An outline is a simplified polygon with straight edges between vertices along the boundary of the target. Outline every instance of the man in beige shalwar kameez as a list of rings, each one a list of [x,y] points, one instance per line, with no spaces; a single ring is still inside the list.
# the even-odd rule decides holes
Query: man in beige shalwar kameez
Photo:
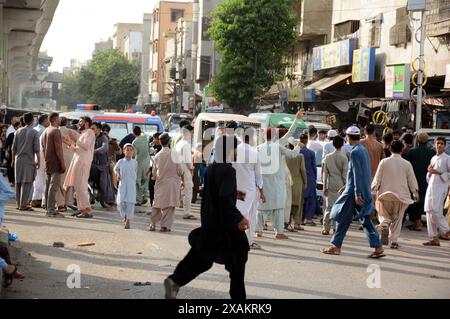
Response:
[[[161,222],[161,232],[170,232],[174,220],[175,208],[179,205],[180,199],[180,177],[183,176],[183,169],[177,152],[169,148],[170,137],[167,133],[163,133],[160,137],[160,141],[163,148],[156,156],[153,164],[152,177],[155,181],[155,195],[151,217],[151,223],[149,227],[149,231],[155,231],[157,222]]]
[[[76,194],[78,213],[74,215],[79,218],[92,218],[88,189],[88,181],[93,158],[95,141],[95,134],[90,128],[92,121],[89,117],[81,117],[79,124],[81,134],[76,144],[71,143],[69,146],[75,153],[69,168],[67,174],[64,184],[64,189],[67,191],[70,187],[74,187]],[[66,141],[64,142],[67,144],[70,142]]]
[[[66,192],[63,185],[67,175],[67,171],[61,175],[61,185],[60,190],[57,195],[57,201],[60,212],[66,212],[68,207],[73,205],[73,189],[69,188]],[[74,143],[78,140],[79,136],[78,132],[67,127],[68,119],[63,117],[62,116],[61,121],[60,130],[63,141],[67,141],[67,145],[70,142]],[[65,166],[67,169],[70,165],[72,160],[75,152],[68,147],[70,146],[63,144],[63,154]]]
[[[380,223],[379,227],[382,231],[381,239],[383,244],[388,244],[389,240],[392,249],[398,249],[398,239],[400,235],[404,213],[408,207],[413,201],[410,194],[412,193],[416,201],[419,201],[418,184],[412,166],[409,162],[402,158],[403,143],[399,141],[394,141],[391,145],[390,149],[392,153],[390,157],[382,160],[379,165],[372,184],[372,191],[377,192],[377,198],[376,205],[379,215]],[[389,231],[386,230],[389,226]],[[389,238],[386,237],[389,233]]]

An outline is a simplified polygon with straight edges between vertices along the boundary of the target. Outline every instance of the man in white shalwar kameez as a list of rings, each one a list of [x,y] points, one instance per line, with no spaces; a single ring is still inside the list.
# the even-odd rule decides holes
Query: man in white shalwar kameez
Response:
[[[291,194],[293,182],[291,174],[286,162],[286,158],[283,154],[281,161],[281,164],[285,170],[286,178],[285,180],[286,184],[286,205],[284,211],[284,217],[285,229],[289,231],[294,232],[294,228],[290,224],[291,211],[292,201],[292,192]],[[289,144],[289,140],[297,130],[299,121],[303,119],[303,113],[299,111],[296,115],[295,119],[287,133],[280,135],[279,139],[275,142],[287,148]]]
[[[264,202],[265,200],[263,192],[263,183],[261,167],[257,151],[250,145],[250,141],[253,137],[250,130],[247,130],[243,139],[246,142],[240,144],[237,148],[237,158],[236,162],[232,164],[236,172],[237,191],[245,194],[244,200],[238,200],[236,206],[244,217],[249,221],[249,227],[246,231],[247,238],[251,249],[260,249],[260,247],[253,239],[255,232],[257,220],[256,219],[256,214],[259,202],[258,197]]]
[[[444,208],[444,203],[449,190],[450,174],[450,157],[444,152],[446,147],[446,141],[444,137],[437,137],[435,143],[436,154],[431,160],[427,176],[428,186],[425,198],[425,204],[424,209],[426,213],[428,234],[431,240],[422,244],[426,246],[440,246],[440,242],[439,239],[446,240],[450,240],[450,231],[449,226],[443,214]]]
[[[35,180],[33,184],[33,192],[31,200],[32,200],[31,205],[33,207],[39,207],[44,206],[45,200],[46,176],[45,169],[45,165],[41,165],[36,172],[36,176]],[[42,136],[45,130],[50,124],[48,117],[48,115],[41,115],[39,118],[39,124],[34,128],[39,134],[39,139],[40,151],[39,155],[40,159],[40,163],[45,163],[43,149]]]
[[[266,202],[260,204],[257,214],[258,222],[256,234],[261,237],[264,226],[264,222],[268,217],[272,221],[276,234],[275,238],[280,239],[286,239],[289,237],[284,234],[285,211],[287,199],[287,193],[286,170],[282,163],[282,155],[292,158],[296,157],[299,153],[299,146],[291,151],[276,142],[272,142],[272,133],[277,131],[269,128],[266,132],[266,142],[258,147],[258,152],[261,162],[263,176],[264,192]]]

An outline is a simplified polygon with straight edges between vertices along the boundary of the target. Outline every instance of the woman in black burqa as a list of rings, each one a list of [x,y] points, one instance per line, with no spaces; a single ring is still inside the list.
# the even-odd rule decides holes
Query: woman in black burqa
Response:
[[[249,246],[245,231],[248,227],[248,222],[236,207],[236,202],[238,194],[236,186],[236,173],[231,164],[236,158],[237,139],[232,136],[223,136],[217,140],[215,147],[215,162],[208,166],[205,179],[205,185],[203,191],[201,211],[201,228],[195,229],[189,236],[190,250],[183,260],[177,266],[174,273],[164,281],[166,292],[166,299],[175,299],[180,288],[186,285],[202,273],[207,271],[212,267],[214,262],[225,265],[225,269],[230,273],[230,295],[233,300],[241,300],[246,299],[245,282],[245,267],[248,257]]]

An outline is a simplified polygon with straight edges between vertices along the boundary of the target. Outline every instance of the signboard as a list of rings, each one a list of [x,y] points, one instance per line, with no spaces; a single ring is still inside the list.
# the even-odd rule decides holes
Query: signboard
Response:
[[[216,100],[210,87],[211,86],[206,86],[204,89],[204,96],[203,100],[204,104],[204,111],[207,113],[220,113],[224,112],[224,108],[222,103]]]
[[[410,97],[411,66],[410,64],[401,64],[397,65],[387,65],[385,69],[385,98],[402,99],[409,99]]]
[[[314,89],[294,88],[290,88],[288,89],[287,90],[287,95],[288,102],[315,102],[316,100],[315,90]]]
[[[353,57],[353,62],[352,79],[352,83],[361,82],[375,81],[375,48],[361,48],[363,49],[354,50]]]
[[[355,48],[355,39],[349,39],[337,42],[326,45],[313,48],[313,67],[314,71],[315,71],[352,64],[353,60],[353,52]]]
[[[446,76],[445,80],[444,89],[446,89],[450,90],[450,64],[447,64],[446,67]]]

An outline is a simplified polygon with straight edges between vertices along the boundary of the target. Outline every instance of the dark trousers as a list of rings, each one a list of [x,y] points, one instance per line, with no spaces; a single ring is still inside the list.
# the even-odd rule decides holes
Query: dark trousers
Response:
[[[415,202],[408,207],[405,213],[405,218],[407,214],[408,215],[411,222],[416,222],[417,220],[421,220],[422,213],[423,215],[424,213],[424,203],[425,195],[421,196],[420,197],[420,201],[417,203]]]
[[[181,287],[186,285],[201,274],[209,270],[213,266],[214,260],[191,248],[191,249],[182,261],[177,266],[173,275],[169,276],[175,283]],[[246,258],[233,258],[230,256],[224,258],[225,268],[230,274],[230,288],[229,292],[232,300],[245,300],[246,298],[245,281],[244,283]]]
[[[152,179],[152,176],[150,176],[149,185],[149,191],[150,203],[152,206],[154,201],[155,185],[155,180]]]
[[[7,264],[12,265],[12,263],[9,252],[8,248],[4,244],[0,243],[0,258],[4,259],[5,260]]]

